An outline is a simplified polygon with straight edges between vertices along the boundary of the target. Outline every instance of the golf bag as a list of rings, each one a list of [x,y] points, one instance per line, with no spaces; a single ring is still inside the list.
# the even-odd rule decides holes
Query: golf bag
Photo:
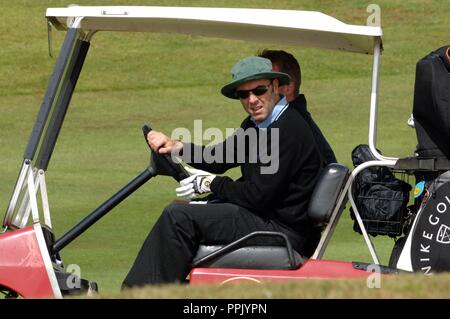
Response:
[[[418,141],[416,152],[419,157],[440,157],[444,156],[450,160],[450,53],[450,46],[444,46],[432,52],[417,62],[414,92],[413,111],[414,122]]]
[[[450,270],[450,136],[450,46],[444,46],[428,54],[417,62],[414,92],[413,112],[414,122],[418,142],[416,150],[416,158],[425,163],[432,163],[418,168],[414,172],[416,179],[415,201],[411,208],[411,217],[405,231],[406,236],[399,239],[394,246],[389,263],[390,266],[409,271],[419,271],[426,274]]]
[[[447,171],[434,180],[425,190],[425,195],[408,235],[397,241],[390,259],[389,266],[409,271],[419,271],[427,274],[450,270],[450,171]]]

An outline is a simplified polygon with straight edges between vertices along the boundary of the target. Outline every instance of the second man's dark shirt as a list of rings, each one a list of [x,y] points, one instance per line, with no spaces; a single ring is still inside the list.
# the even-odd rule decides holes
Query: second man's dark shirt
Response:
[[[320,129],[317,125],[312,118],[311,114],[307,111],[307,102],[305,96],[300,93],[294,101],[290,102],[289,107],[290,107],[298,111],[310,127],[312,132],[320,153],[325,165],[332,163],[336,163],[337,160],[333,151]]]

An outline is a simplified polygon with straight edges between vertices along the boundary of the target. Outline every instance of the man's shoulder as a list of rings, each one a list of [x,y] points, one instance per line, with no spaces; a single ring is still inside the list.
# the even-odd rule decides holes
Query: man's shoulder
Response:
[[[254,122],[251,120],[250,116],[247,116],[242,122],[240,126],[240,128],[245,129],[243,130],[250,128],[254,128],[255,126]]]
[[[300,114],[299,112],[292,108],[288,107],[281,115],[277,121],[276,121],[279,127],[283,126],[295,128],[299,126],[301,126],[306,123],[304,119]]]
[[[289,106],[292,108],[297,110],[298,111],[303,112],[307,111],[307,103],[306,98],[304,94],[299,94],[294,100],[289,103]]]
[[[305,120],[299,113],[299,112],[292,109],[287,108],[279,118],[273,123],[272,128],[279,128],[279,135],[281,139],[305,140],[308,140],[313,137],[309,126]]]

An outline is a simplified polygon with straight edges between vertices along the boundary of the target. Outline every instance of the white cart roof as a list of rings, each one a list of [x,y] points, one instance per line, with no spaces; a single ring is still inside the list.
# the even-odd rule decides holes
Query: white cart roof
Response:
[[[73,6],[66,8],[48,8],[46,13],[47,17],[57,29],[65,29],[78,17],[82,18],[79,27],[87,31],[119,31],[142,32],[163,32],[189,34],[234,39],[324,48],[348,51],[369,54],[373,54],[374,38],[383,36],[381,27],[352,25],[346,24],[334,18],[319,12],[309,11],[254,9],[221,8],[183,7],[116,6]]]

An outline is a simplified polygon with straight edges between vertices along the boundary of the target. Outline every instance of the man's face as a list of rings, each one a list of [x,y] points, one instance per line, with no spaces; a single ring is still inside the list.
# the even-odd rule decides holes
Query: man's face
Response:
[[[265,79],[261,79],[259,80],[253,80],[242,84],[237,88],[237,92],[241,91],[244,93],[247,91],[248,96],[244,97],[240,97],[241,104],[243,105],[244,109],[253,119],[256,123],[260,123],[266,119],[271,113],[275,105],[279,101],[278,88],[278,79],[271,80]],[[268,90],[265,93],[258,95],[266,89]]]

